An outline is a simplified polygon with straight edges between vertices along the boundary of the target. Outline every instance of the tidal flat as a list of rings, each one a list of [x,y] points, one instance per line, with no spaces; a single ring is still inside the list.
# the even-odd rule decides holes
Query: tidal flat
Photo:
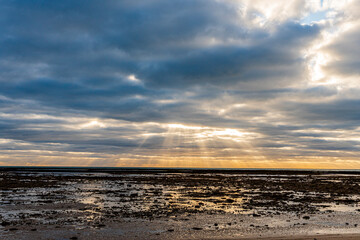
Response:
[[[120,170],[106,169],[42,169],[1,168],[0,173],[0,239],[165,239],[360,239],[360,173],[347,171],[302,171],[280,170],[234,170],[158,169],[124,169]]]

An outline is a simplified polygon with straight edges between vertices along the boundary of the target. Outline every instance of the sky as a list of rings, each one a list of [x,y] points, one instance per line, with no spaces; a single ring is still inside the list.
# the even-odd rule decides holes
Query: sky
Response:
[[[0,0],[0,165],[11,166],[180,167],[231,168],[312,168],[341,169],[360,168],[360,0],[272,0],[76,0],[51,1],[47,0]]]

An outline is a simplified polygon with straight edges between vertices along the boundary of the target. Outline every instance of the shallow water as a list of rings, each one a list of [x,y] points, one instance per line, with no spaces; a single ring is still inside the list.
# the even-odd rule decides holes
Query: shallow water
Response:
[[[297,225],[302,216],[311,214],[313,216],[327,214],[351,214],[351,217],[358,217],[358,204],[360,200],[359,187],[360,179],[358,175],[343,175],[283,174],[279,175],[273,174],[183,173],[116,174],[104,173],[63,172],[51,173],[6,172],[0,174],[0,180],[5,182],[0,190],[0,221],[5,222],[5,226],[0,227],[0,231],[8,231],[10,226],[15,226],[19,228],[29,226],[71,226],[77,229],[91,228],[100,229],[109,224],[127,219],[143,219],[151,221],[155,219],[178,219],[177,222],[194,222],[194,216],[203,215],[213,218],[225,214],[231,219],[241,216],[254,218],[255,223],[271,217],[271,224],[262,223],[263,228],[295,227],[306,222],[306,219]],[[327,215],[323,215],[327,218],[315,223],[321,226],[331,227],[348,226],[340,221],[328,220]],[[231,229],[237,226],[234,222],[230,224],[217,225],[216,229]],[[205,224],[200,228],[204,230],[211,230],[215,226]],[[289,221],[284,221],[283,217],[278,216],[289,216]],[[150,230],[155,234],[159,230]]]

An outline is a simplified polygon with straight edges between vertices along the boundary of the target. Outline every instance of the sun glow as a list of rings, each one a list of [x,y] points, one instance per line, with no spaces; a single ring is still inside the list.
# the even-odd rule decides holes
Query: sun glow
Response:
[[[105,124],[104,124],[101,122],[97,120],[93,120],[91,121],[80,125],[80,129],[87,128],[104,128],[106,127]]]
[[[192,126],[180,124],[166,124],[169,129],[167,133],[173,135],[183,135],[183,136],[187,135],[192,137],[195,141],[213,138],[218,138],[235,141],[237,142],[244,141],[250,137],[253,137],[257,134],[236,129],[228,128],[214,128],[208,127]]]
[[[127,78],[130,82],[138,84],[142,83],[141,82],[141,80],[137,78],[134,74],[130,74],[132,75],[127,76]]]
[[[163,137],[162,147],[157,151],[151,151],[157,156],[147,162],[151,164],[155,158],[157,162],[163,159],[165,165],[169,166],[206,167],[227,167],[229,164],[222,165],[231,160],[231,165],[236,167],[239,160],[244,161],[256,158],[264,160],[264,156],[252,147],[252,140],[258,137],[260,134],[246,131],[243,129],[225,128],[205,126],[201,126],[187,125],[179,123],[169,123],[161,125],[165,132],[151,133],[146,133],[143,135],[144,139],[151,137]],[[137,151],[141,152],[144,149],[138,148]],[[145,139],[142,144],[146,141]]]
[[[207,129],[207,127],[192,126],[180,124],[167,124],[167,127],[171,129],[187,129],[196,130]]]

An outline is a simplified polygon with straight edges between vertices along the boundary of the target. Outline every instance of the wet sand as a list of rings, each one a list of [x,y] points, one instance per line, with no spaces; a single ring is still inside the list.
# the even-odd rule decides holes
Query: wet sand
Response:
[[[358,204],[360,197],[360,175],[356,172],[337,172],[244,170],[240,171],[210,170],[194,170],[124,169],[120,170],[108,169],[18,169],[0,168],[0,239],[190,239],[349,239],[360,239],[360,208]]]

